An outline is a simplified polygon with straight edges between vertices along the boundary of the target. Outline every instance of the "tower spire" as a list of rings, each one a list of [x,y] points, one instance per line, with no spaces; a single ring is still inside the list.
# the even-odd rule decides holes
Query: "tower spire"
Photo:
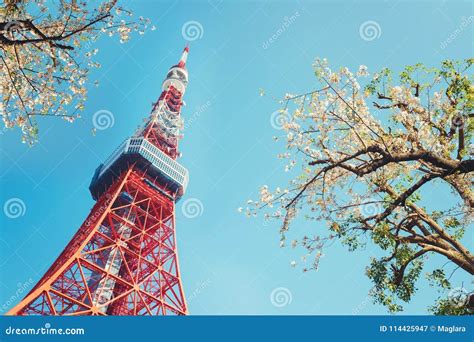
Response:
[[[177,67],[184,68],[186,67],[186,63],[189,51],[189,45],[187,44],[184,49],[181,56],[180,60]]]
[[[186,64],[190,46],[186,46],[184,49],[178,64],[172,66],[169,70],[162,84],[162,92],[158,100],[155,104],[145,128],[141,131],[141,135],[172,158],[175,159],[179,156],[178,147],[178,142],[181,136],[180,132],[184,126],[183,121],[180,115],[183,103],[182,99],[188,83],[188,72],[186,68]]]

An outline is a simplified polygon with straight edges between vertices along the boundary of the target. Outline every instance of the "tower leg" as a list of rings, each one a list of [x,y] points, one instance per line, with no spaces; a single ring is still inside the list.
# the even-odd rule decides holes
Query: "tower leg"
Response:
[[[152,180],[146,180],[146,174],[131,167],[99,198],[88,217],[62,253],[28,295],[16,306],[6,314],[11,315],[186,315],[187,309],[179,272],[175,232],[174,200],[164,194],[166,189],[159,190],[160,184],[151,185]]]

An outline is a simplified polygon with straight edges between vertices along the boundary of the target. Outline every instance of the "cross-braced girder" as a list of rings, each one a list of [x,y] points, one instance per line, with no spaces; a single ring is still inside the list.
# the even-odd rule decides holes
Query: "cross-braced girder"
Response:
[[[187,310],[179,274],[175,230],[174,201],[165,195],[149,186],[149,181],[145,183],[146,173],[132,168],[125,172],[108,191],[104,193],[93,208],[89,216],[60,256],[34,288],[21,303],[11,310],[9,314],[24,315],[185,315]]]

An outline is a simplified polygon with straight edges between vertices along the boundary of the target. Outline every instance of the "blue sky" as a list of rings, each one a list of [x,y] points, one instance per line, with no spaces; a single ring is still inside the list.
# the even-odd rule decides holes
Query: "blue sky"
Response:
[[[261,219],[247,219],[235,210],[251,198],[256,198],[260,185],[267,184],[272,187],[287,184],[288,178],[276,156],[281,147],[273,142],[272,137],[281,133],[270,125],[270,114],[279,108],[274,98],[281,98],[286,92],[301,93],[314,89],[315,83],[311,65],[316,56],[327,57],[334,68],[345,66],[354,69],[364,63],[372,72],[386,66],[399,71],[405,65],[420,62],[436,67],[445,58],[460,59],[472,56],[472,22],[462,29],[463,20],[473,11],[470,1],[374,1],[370,2],[342,1],[313,2],[291,1],[148,1],[125,1],[135,14],[151,18],[158,30],[135,36],[126,44],[119,44],[116,38],[103,38],[96,44],[100,51],[97,58],[103,67],[91,75],[91,81],[100,80],[100,87],[91,87],[83,118],[73,124],[50,118],[41,121],[40,143],[32,148],[20,144],[18,133],[8,131],[0,136],[0,201],[2,205],[11,198],[20,198],[25,204],[26,210],[23,216],[13,219],[1,215],[0,250],[0,305],[11,306],[21,298],[10,301],[20,284],[36,282],[60,253],[85,218],[94,203],[87,189],[94,170],[146,117],[160,93],[161,83],[169,67],[176,63],[186,41],[181,34],[185,22],[196,21],[203,25],[202,37],[190,43],[188,66],[190,81],[185,97],[184,120],[189,119],[181,146],[181,163],[190,170],[190,182],[186,196],[177,206],[177,233],[182,276],[191,314],[385,314],[385,308],[372,304],[366,296],[371,284],[363,273],[369,257],[378,251],[370,249],[351,254],[337,244],[326,250],[319,271],[302,274],[300,267],[290,268],[290,261],[300,258],[304,250],[279,249],[278,222],[266,223]],[[436,292],[421,281],[417,296],[406,308],[406,314],[423,314],[436,296]],[[92,135],[92,115],[99,110],[108,110],[114,115],[114,126]],[[203,215],[188,219],[182,214],[181,205],[185,198],[196,198],[203,203]],[[269,295],[280,286],[291,291],[292,302],[282,308],[272,305]],[[380,37],[370,41],[362,39],[359,33],[360,24],[374,20],[380,27]],[[311,224],[302,222],[293,230],[296,235],[315,228]],[[433,189],[430,197],[435,207],[445,200]],[[453,278],[455,286],[469,281],[459,271]],[[282,33],[276,33],[293,16],[291,22]],[[260,98],[258,88],[264,88],[267,95]]]

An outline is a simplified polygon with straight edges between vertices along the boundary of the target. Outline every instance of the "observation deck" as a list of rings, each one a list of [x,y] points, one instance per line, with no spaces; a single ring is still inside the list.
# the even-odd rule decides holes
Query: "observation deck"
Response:
[[[152,187],[168,196],[164,191],[165,188],[175,195],[172,199],[176,201],[184,194],[189,180],[188,170],[176,161],[152,144],[146,139],[142,137],[132,137],[125,140],[96,170],[90,185],[89,189],[94,200],[97,200],[123,171],[127,170],[131,164],[135,164],[138,169],[145,170],[150,179],[156,179],[163,189],[158,189],[152,182],[147,183]]]

